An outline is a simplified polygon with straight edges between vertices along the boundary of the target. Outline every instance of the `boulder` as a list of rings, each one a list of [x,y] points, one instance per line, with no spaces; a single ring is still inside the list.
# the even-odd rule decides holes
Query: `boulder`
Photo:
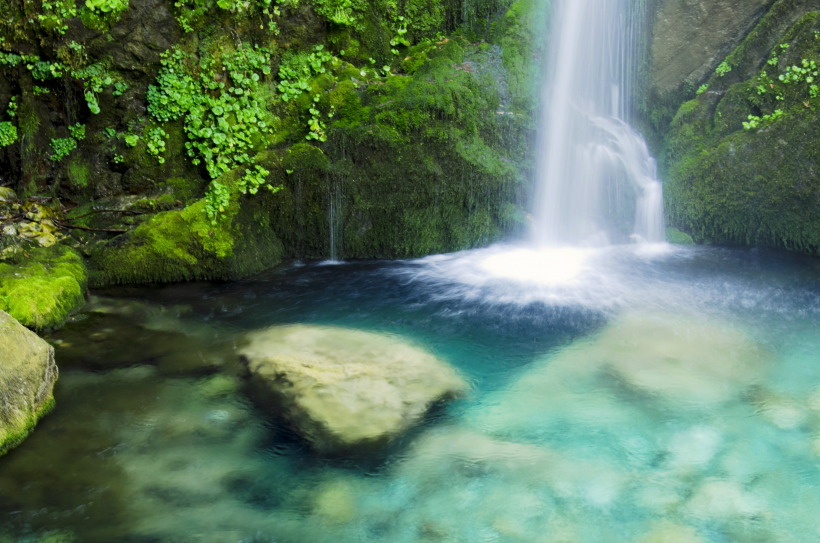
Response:
[[[19,444],[33,428],[40,417],[47,413],[54,405],[53,387],[58,375],[53,348],[6,313],[0,310],[0,399],[0,454]]]
[[[381,443],[403,432],[418,422],[435,402],[459,396],[467,391],[468,385],[452,368],[429,353],[399,338],[388,335],[334,327],[295,325],[274,327],[250,334],[248,344],[240,352],[246,363],[255,389],[263,402],[274,404],[304,438],[320,451],[342,450]]]
[[[662,96],[677,89],[686,82],[694,84],[702,82],[743,39],[766,12],[774,0],[714,0],[704,1],[660,0],[656,9],[652,33],[651,51],[652,61],[650,84],[653,90]]]

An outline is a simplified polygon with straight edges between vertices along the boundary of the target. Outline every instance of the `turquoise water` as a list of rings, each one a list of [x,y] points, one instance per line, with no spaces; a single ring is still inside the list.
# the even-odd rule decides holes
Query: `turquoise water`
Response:
[[[86,312],[47,339],[54,344],[61,373],[56,391],[57,407],[24,444],[0,460],[0,540],[70,542],[638,542],[645,543],[812,542],[820,540],[820,268],[819,260],[757,250],[637,248],[536,253],[519,247],[500,247],[405,262],[296,264],[244,282],[113,289],[96,292]],[[474,386],[471,394],[440,409],[380,453],[367,456],[320,456],[310,451],[285,425],[249,402],[235,373],[236,349],[246,332],[273,325],[295,323],[333,325],[399,335],[420,344],[459,370]]]

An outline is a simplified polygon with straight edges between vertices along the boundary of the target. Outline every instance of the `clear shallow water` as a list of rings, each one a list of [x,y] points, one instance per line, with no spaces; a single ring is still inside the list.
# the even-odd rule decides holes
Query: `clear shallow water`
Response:
[[[294,266],[250,280],[228,284],[194,284],[97,292],[87,314],[52,336],[61,370],[56,408],[21,447],[0,459],[0,540],[20,541],[147,542],[385,542],[811,542],[820,539],[820,317],[820,260],[760,251],[618,247],[596,250],[532,251],[524,247],[500,246],[415,261]],[[475,385],[472,395],[439,411],[376,457],[319,457],[244,397],[231,369],[244,332],[275,324],[327,324],[398,334],[418,342],[460,370]]]

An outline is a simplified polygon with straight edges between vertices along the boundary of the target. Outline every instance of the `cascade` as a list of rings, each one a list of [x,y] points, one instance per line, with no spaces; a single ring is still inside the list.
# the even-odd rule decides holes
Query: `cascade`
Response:
[[[641,135],[629,125],[632,84],[636,76],[640,37],[643,25],[643,3],[639,0],[557,0],[554,4],[552,44],[547,76],[543,91],[537,155],[537,180],[533,235],[536,242],[542,245],[602,246],[628,237],[634,241],[664,242],[664,224],[662,210],[662,187],[656,176],[656,165]]]

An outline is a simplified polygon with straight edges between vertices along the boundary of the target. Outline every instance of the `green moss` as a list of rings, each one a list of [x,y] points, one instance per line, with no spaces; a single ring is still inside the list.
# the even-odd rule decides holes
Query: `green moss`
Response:
[[[820,59],[820,44],[814,35],[820,28],[820,20],[814,12],[802,17],[790,28],[774,15],[785,17],[784,11],[773,9],[772,13],[730,58],[735,62],[734,81],[710,80],[710,91],[683,105],[675,116],[664,144],[662,174],[665,179],[665,208],[669,224],[690,233],[696,242],[766,245],[812,253],[820,252],[820,216],[816,213],[820,190],[817,174],[820,165],[820,151],[816,144],[820,135],[820,98],[811,98],[807,83],[784,85],[777,77],[789,66],[800,64],[802,58]],[[768,45],[781,44],[788,44],[789,48],[776,48],[779,63],[750,71],[751,59]],[[770,120],[753,129],[743,129],[749,116],[771,115],[776,110],[783,112],[774,120]],[[763,59],[770,58],[770,50],[764,50]]]
[[[50,248],[36,248],[7,255],[0,263],[0,309],[7,312],[24,325],[38,331],[60,327],[69,315],[82,307],[85,301],[84,296],[88,281],[86,270],[80,255],[68,247],[58,245]]]
[[[522,203],[526,198],[524,169],[529,167],[530,117],[498,112],[501,100],[496,77],[485,77],[493,60],[489,50],[458,39],[420,44],[409,53],[413,56],[423,54],[426,60],[414,69],[412,76],[393,76],[367,84],[342,81],[318,103],[320,108],[333,105],[338,115],[328,126],[328,142],[320,148],[303,144],[294,146],[283,158],[282,168],[289,172],[273,209],[274,226],[290,254],[324,259],[330,254],[329,229],[341,229],[344,258],[407,257],[457,250],[489,243],[518,227],[523,219]],[[331,207],[344,203],[334,211],[331,221]]]
[[[183,210],[162,212],[141,224],[136,229],[109,242],[91,257],[91,284],[96,285],[155,282],[171,282],[204,279],[233,279],[257,273],[280,262],[283,255],[282,245],[272,230],[269,216],[262,208],[264,198],[255,197],[249,198],[233,193],[223,219],[213,226],[205,214],[205,200],[200,200]],[[228,174],[219,180],[226,185],[232,185],[236,174]]]
[[[4,455],[22,443],[34,429],[36,425],[42,418],[50,413],[54,408],[56,403],[52,394],[44,403],[40,409],[32,413],[25,424],[22,428],[7,435],[3,441],[0,441],[0,456]]]
[[[676,228],[666,228],[666,238],[669,243],[674,244],[681,245],[694,246],[695,242],[690,235],[683,232]]]
[[[69,176],[72,183],[78,187],[85,188],[88,186],[90,178],[90,169],[88,165],[82,161],[82,159],[76,157],[70,161],[68,167]]]
[[[154,198],[144,198],[133,203],[133,209],[137,211],[149,212],[166,211],[174,209],[176,206],[176,202],[173,196],[169,194],[164,194]]]
[[[203,195],[206,184],[203,179],[194,177],[173,177],[166,180],[163,185],[171,190],[175,198],[186,203],[191,202],[198,197]]]
[[[511,107],[516,111],[530,113],[537,107],[540,78],[540,63],[531,61],[545,54],[549,36],[543,29],[549,28],[549,18],[551,14],[551,3],[537,0],[517,0],[493,26],[493,42],[501,46],[503,63],[507,73],[508,91],[511,95]]]
[[[405,58],[401,65],[404,72],[411,75],[415,73],[421,66],[429,60],[425,52],[421,51]]]

